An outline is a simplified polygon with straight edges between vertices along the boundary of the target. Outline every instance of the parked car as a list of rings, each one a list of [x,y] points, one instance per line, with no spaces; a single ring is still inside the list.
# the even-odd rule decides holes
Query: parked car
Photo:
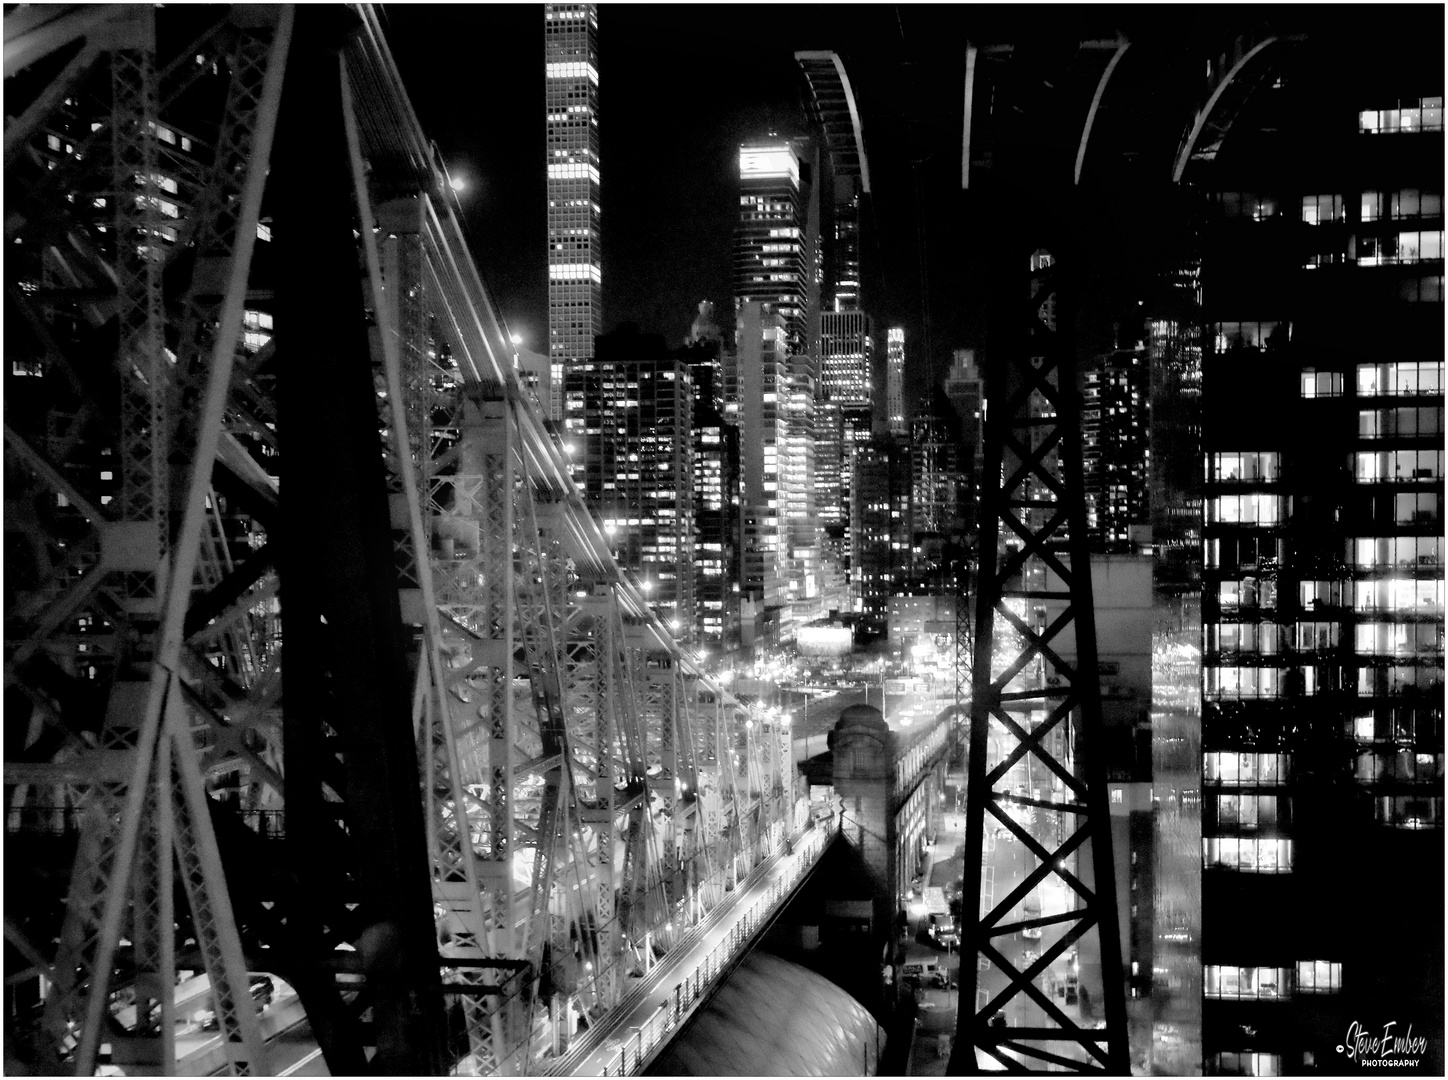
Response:
[[[939,947],[958,947],[960,943],[960,938],[953,919],[949,914],[933,913],[928,916],[927,933],[929,940]]]

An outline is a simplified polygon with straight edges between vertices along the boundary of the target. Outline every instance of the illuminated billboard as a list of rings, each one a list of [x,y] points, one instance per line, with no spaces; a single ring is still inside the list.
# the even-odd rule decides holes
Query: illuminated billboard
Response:
[[[853,635],[850,627],[838,626],[807,626],[798,628],[796,646],[799,654],[803,656],[842,656],[850,654],[853,648]]]

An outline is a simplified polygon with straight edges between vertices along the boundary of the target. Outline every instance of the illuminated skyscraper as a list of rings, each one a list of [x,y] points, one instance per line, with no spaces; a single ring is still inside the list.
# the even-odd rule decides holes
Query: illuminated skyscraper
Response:
[[[781,582],[788,536],[782,513],[779,474],[787,439],[786,411],[779,392],[786,380],[785,332],[778,315],[766,314],[759,303],[748,301],[741,303],[736,336],[740,390],[741,465],[743,497],[742,591],[745,599],[756,602],[765,609],[782,606],[785,597]]]
[[[1082,413],[1083,481],[1086,503],[1088,536],[1094,552],[1130,553],[1147,528],[1149,367],[1144,345],[1133,349],[1121,349],[1092,358],[1082,363]]]
[[[759,303],[763,319],[778,318],[783,334],[779,358],[785,363],[784,378],[773,391],[783,423],[778,451],[776,510],[784,543],[780,553],[785,573],[780,599],[806,615],[805,602],[816,596],[819,538],[814,477],[816,406],[819,380],[817,333],[812,315],[818,304],[818,222],[819,216],[818,155],[805,141],[773,140],[742,145],[740,152],[740,211],[735,240],[735,301],[741,317],[748,303]],[[738,353],[737,385],[742,389],[748,376],[742,344]],[[748,400],[741,402],[741,422],[748,427]]]
[[[565,369],[594,357],[594,339],[602,331],[599,167],[597,5],[589,3],[545,4],[547,222],[549,291],[549,360],[553,370],[552,391],[546,414],[556,422],[565,416],[562,394]]]
[[[766,313],[778,314],[784,324],[786,348],[791,352],[803,352],[807,342],[807,270],[811,260],[807,247],[805,212],[799,154],[788,140],[742,144],[739,155],[739,217],[735,235],[734,286],[736,313],[742,314],[742,305],[751,301],[760,303]]]
[[[871,400],[869,373],[872,349],[870,320],[865,313],[855,310],[824,312],[821,316],[822,396],[836,403],[842,408],[850,406],[867,406]]]
[[[904,412],[903,389],[904,367],[904,329],[899,327],[892,327],[887,330],[887,383],[888,433],[892,436],[904,436],[908,431]]]

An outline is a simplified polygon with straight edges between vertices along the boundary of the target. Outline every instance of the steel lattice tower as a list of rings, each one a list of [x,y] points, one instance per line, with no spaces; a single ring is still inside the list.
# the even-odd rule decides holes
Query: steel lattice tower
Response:
[[[949,1072],[957,1074],[985,1069],[1128,1072],[1126,1018],[1104,762],[1100,758],[1101,707],[1081,468],[1080,415],[1073,337],[1085,257],[1069,225],[1074,196],[1068,148],[1050,143],[1061,131],[1030,127],[1032,117],[1068,114],[1065,71],[1109,58],[1081,133],[1076,176],[1100,95],[1125,43],[1059,44],[1053,49],[1014,57],[1009,47],[993,51],[1000,69],[993,114],[981,126],[990,133],[994,163],[988,175],[971,177],[971,93],[978,56],[970,47],[963,180],[985,254],[994,269],[984,370],[987,398],[968,758],[966,848],[965,903],[958,1034]],[[997,843],[1021,844],[1028,870],[1012,888],[996,880],[986,857]],[[1072,1009],[1048,990],[1048,968],[1068,957],[1080,987]],[[1099,1027],[1086,1005],[1091,999],[1105,1014]]]

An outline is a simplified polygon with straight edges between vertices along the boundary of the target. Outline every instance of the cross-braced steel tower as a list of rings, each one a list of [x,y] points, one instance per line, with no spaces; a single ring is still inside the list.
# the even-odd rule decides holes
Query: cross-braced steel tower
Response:
[[[1069,72],[1109,56],[1081,134],[1083,149],[1101,92],[1125,43],[1104,49],[1070,44],[1015,58],[1007,48],[994,55],[1002,65],[991,124],[995,162],[990,176],[971,175],[971,89],[968,84],[963,182],[974,200],[995,271],[985,367],[987,398],[972,701],[968,749],[966,852],[964,891],[966,935],[960,981],[959,1035],[950,1065],[952,1074],[1002,1067],[1011,1070],[1128,1072],[1125,1007],[1104,763],[1099,755],[1101,722],[1093,605],[1087,549],[1073,333],[1083,258],[1068,226],[1072,179],[1066,154],[1026,126],[1032,116],[1063,108],[1064,94],[1051,91]],[[1027,869],[1018,879],[995,878],[985,856],[995,843],[1020,845]],[[1065,966],[1065,994],[1052,992],[1058,966]],[[973,80],[977,54],[968,50],[967,80]]]

